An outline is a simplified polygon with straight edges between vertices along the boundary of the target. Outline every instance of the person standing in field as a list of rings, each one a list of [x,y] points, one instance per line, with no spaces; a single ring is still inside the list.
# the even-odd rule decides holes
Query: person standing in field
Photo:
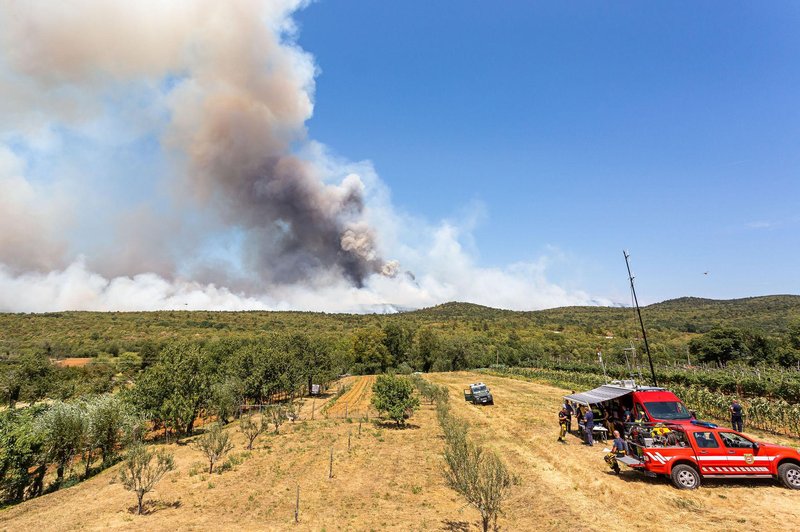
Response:
[[[557,441],[564,443],[566,443],[565,437],[567,430],[567,420],[568,416],[567,409],[566,405],[562,405],[562,409],[560,411],[558,416],[559,422],[560,431],[559,436]]]
[[[739,432],[743,431],[743,413],[741,405],[738,402],[738,400],[734,399],[730,408],[732,429]]]
[[[584,422],[586,437],[586,444],[593,447],[593,437],[594,419],[594,415],[590,405],[584,416]]]
[[[567,433],[571,433],[571,421],[572,415],[574,411],[573,407],[570,401],[567,401],[565,407],[566,405],[566,415],[567,413],[566,422],[566,427]]]
[[[578,436],[582,438],[583,437],[581,433],[582,427],[581,429],[583,418],[584,413],[580,404],[577,404],[575,413],[577,428]]]

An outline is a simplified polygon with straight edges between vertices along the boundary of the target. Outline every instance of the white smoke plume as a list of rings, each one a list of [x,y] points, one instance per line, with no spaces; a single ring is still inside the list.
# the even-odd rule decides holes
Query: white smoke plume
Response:
[[[432,225],[395,212],[386,191],[368,164],[352,165],[335,159],[306,137],[305,123],[312,116],[316,68],[313,58],[297,46],[292,15],[305,1],[121,0],[7,0],[0,11],[0,244],[0,310],[35,311],[68,309],[151,310],[164,308],[358,310],[389,304],[416,307],[457,299],[511,308],[529,308],[591,302],[586,294],[565,291],[546,281],[542,265],[521,265],[497,269],[480,269],[461,247],[459,229],[451,223]],[[114,155],[127,145],[153,137],[169,160],[162,180],[152,187],[157,197],[136,201],[104,196],[104,185],[130,173],[113,167]],[[103,152],[68,161],[66,143],[75,136],[91,140]],[[49,155],[53,162],[32,169],[24,162]],[[200,253],[215,248],[217,256]]]

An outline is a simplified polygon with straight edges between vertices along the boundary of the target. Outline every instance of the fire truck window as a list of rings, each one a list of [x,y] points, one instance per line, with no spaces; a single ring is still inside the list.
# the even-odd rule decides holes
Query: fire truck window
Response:
[[[752,448],[753,446],[752,442],[745,438],[733,433],[724,432],[720,432],[720,436],[726,448]]]
[[[695,432],[694,437],[698,447],[701,448],[715,448],[719,447],[719,445],[714,437],[713,433],[709,432]]]

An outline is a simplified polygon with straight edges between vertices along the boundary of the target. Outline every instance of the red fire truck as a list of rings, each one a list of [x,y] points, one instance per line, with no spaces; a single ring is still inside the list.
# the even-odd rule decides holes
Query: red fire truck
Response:
[[[610,409],[614,414],[621,410],[630,412],[633,419],[642,419],[647,422],[654,422],[658,421],[676,423],[690,423],[695,417],[675,394],[664,388],[637,385],[631,380],[613,382],[588,391],[564,396],[564,400],[587,407],[592,407],[596,406]],[[596,418],[595,422],[600,421]]]
[[[631,425],[626,439],[628,447],[626,455],[617,457],[617,461],[650,476],[667,476],[678,489],[694,489],[700,486],[702,478],[777,478],[787,488],[800,490],[800,453],[797,449],[756,441],[740,433],[705,422],[693,421],[689,423],[641,423]]]

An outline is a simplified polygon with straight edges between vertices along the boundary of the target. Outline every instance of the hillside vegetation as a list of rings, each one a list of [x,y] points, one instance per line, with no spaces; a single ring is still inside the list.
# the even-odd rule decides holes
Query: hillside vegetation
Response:
[[[448,303],[431,308],[395,315],[357,315],[293,312],[218,312],[198,311],[124,312],[63,312],[39,314],[0,314],[0,359],[12,360],[24,353],[40,353],[51,359],[79,357],[114,359],[128,353],[127,359],[145,366],[155,358],[162,345],[174,340],[207,341],[223,339],[247,339],[303,333],[322,339],[345,356],[351,351],[357,331],[373,331],[390,352],[389,366],[407,365],[427,370],[436,361],[413,361],[427,356],[438,357],[437,350],[449,350],[448,361],[438,361],[438,370],[483,366],[498,362],[510,365],[542,359],[575,362],[590,362],[598,350],[622,363],[622,350],[631,347],[632,340],[641,352],[639,325],[631,308],[569,307],[530,312],[514,312],[465,303]],[[690,340],[715,329],[737,330],[753,337],[748,353],[738,353],[732,358],[748,358],[756,350],[754,362],[796,364],[800,356],[800,296],[780,295],[721,301],[683,297],[642,308],[654,357],[660,364],[686,359]],[[420,355],[427,348],[435,352]]]

